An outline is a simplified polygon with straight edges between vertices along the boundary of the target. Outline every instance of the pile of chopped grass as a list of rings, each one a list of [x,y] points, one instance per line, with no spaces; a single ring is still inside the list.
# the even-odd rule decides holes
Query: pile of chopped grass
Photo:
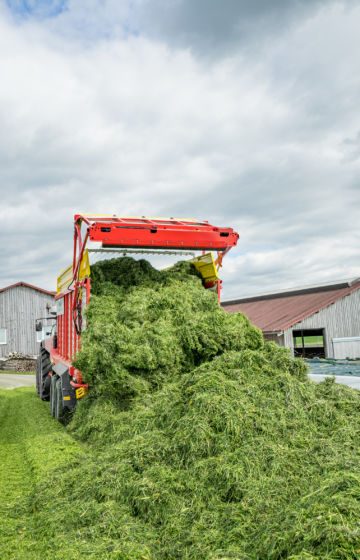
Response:
[[[47,531],[55,533],[57,524],[82,556],[126,560],[249,560],[256,559],[327,560],[360,558],[360,429],[359,425],[360,395],[355,391],[328,381],[317,386],[308,380],[303,362],[291,358],[286,350],[264,341],[260,332],[241,314],[228,315],[218,305],[215,295],[203,289],[200,279],[184,264],[172,271],[156,272],[148,265],[113,260],[113,266],[125,274],[128,266],[134,271],[135,281],[129,283],[113,274],[112,266],[99,264],[93,297],[88,312],[88,326],[77,361],[91,387],[90,395],[80,402],[68,429],[78,438],[88,443],[91,452],[55,476],[35,502],[38,531],[43,518],[47,519]]]
[[[261,332],[242,314],[226,314],[218,304],[217,297],[213,292],[203,289],[201,280],[193,271],[194,267],[188,263],[180,263],[170,270],[158,271],[146,261],[137,261],[127,257],[97,263],[92,270],[92,283],[94,292],[88,312],[88,325],[83,337],[83,349],[77,357],[76,365],[84,374],[86,380],[92,387],[93,395],[109,394],[123,400],[139,395],[144,398],[146,392],[161,388],[163,382],[169,383],[180,375],[229,350],[260,349],[264,344]],[[132,281],[128,284],[127,270]],[[118,275],[114,279],[114,270]]]

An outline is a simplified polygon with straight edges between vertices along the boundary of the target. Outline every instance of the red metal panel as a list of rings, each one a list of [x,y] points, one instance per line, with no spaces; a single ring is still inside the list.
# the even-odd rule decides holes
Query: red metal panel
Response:
[[[63,301],[63,314],[57,316],[57,350],[56,354],[63,357],[66,361],[70,356],[70,334],[71,324],[70,320],[71,298],[71,293],[67,293],[58,298]]]
[[[63,341],[64,345],[63,352],[65,359],[68,359],[68,350],[67,345],[68,347],[67,341],[68,341],[67,337],[68,333],[68,295],[67,293],[64,297],[64,337]]]
[[[59,324],[58,345],[59,349],[61,354],[63,355],[63,315],[59,317],[59,321],[60,325]]]
[[[57,299],[63,299],[63,314],[57,316],[57,325],[58,347],[55,353],[58,359],[62,358],[64,362],[71,362],[80,347],[80,337],[76,332],[74,325],[72,312],[75,295],[75,291],[71,290]],[[86,298],[85,304],[90,300],[90,282],[88,279],[85,284]]]
[[[72,321],[71,320],[71,294],[68,294],[67,299],[67,333],[66,338],[67,350],[66,354],[68,360],[71,356],[70,351],[70,330]]]
[[[60,351],[60,354],[63,355],[63,341],[64,337],[63,336],[64,320],[64,316],[62,314],[59,318],[59,323],[58,342],[58,347]]]
[[[60,320],[60,336],[59,343],[60,341],[59,347],[61,354],[64,354],[64,315],[61,315]]]
[[[66,346],[65,342],[66,338],[66,322],[67,318],[66,313],[66,297],[64,297],[64,313],[62,319],[63,324],[62,333],[62,354],[66,359]]]
[[[119,220],[106,222],[96,221],[89,227],[89,237],[91,241],[102,242],[104,247],[115,247],[133,248],[184,249],[225,251],[237,244],[239,236],[232,228],[221,228],[212,226],[205,222],[197,222],[161,221],[118,219]]]
[[[75,346],[76,342],[76,335],[73,322],[70,318],[71,336],[70,338],[71,342],[70,355],[72,358],[75,354],[76,350]],[[73,300],[73,294],[72,292],[71,299],[71,308],[72,310]]]
[[[70,316],[69,325],[69,354],[70,358],[72,357],[73,353],[73,322]],[[72,304],[72,296],[70,296],[69,301],[69,306],[70,312],[71,314]]]

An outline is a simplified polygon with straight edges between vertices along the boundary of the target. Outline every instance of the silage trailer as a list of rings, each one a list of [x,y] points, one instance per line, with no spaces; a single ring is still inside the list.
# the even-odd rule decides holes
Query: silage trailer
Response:
[[[89,388],[79,370],[73,366],[72,362],[81,344],[81,333],[86,327],[86,308],[91,298],[91,270],[89,253],[126,254],[134,254],[193,255],[191,261],[202,276],[204,287],[216,291],[220,300],[221,284],[218,272],[225,254],[237,244],[239,236],[232,228],[214,226],[205,221],[197,221],[192,219],[134,218],[101,215],[75,214],[74,220],[73,260],[70,266],[61,273],[57,280],[56,304],[52,317],[47,318],[53,323],[52,336],[41,343],[36,375],[37,392],[42,400],[50,400],[51,415],[62,422],[74,408],[78,399],[84,397]],[[42,327],[41,320],[36,326],[39,331]]]

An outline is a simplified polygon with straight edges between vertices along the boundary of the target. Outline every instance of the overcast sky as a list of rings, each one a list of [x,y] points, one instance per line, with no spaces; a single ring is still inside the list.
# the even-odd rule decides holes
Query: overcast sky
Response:
[[[277,0],[2,0],[0,10],[0,130],[1,248],[0,287],[22,280],[53,290],[58,272],[71,261],[72,215],[78,211],[123,215],[174,216],[204,218],[217,225],[234,227],[241,235],[239,246],[224,259],[224,299],[290,287],[360,276],[360,3],[355,1]]]

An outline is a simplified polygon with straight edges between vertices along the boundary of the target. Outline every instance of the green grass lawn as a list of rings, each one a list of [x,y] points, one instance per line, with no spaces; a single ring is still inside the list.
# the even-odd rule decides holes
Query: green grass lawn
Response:
[[[323,336],[319,335],[315,335],[313,336],[304,336],[304,346],[307,347],[323,347],[324,345],[324,340]],[[295,347],[297,348],[302,347],[303,342],[302,341],[302,336],[298,336],[294,339],[295,343]]]
[[[21,388],[13,390],[0,390],[0,559],[5,560],[34,560],[60,557],[52,550],[45,533],[37,528],[37,517],[34,510],[34,502],[44,480],[48,483],[50,475],[80,454],[80,447],[58,422],[49,415],[49,404],[39,400],[33,388]],[[63,547],[59,544],[56,548],[63,558],[70,558],[66,553],[66,543],[63,541]]]

